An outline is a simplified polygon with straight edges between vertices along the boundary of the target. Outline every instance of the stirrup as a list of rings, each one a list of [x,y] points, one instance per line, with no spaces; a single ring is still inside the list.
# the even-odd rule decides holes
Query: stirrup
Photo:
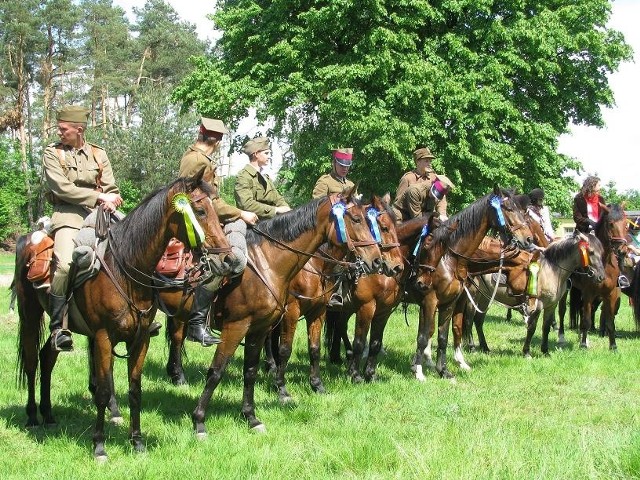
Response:
[[[333,293],[330,298],[327,304],[327,307],[342,307],[344,303],[343,299],[341,295],[337,293]]]
[[[621,288],[627,288],[630,286],[630,282],[629,281],[625,275],[620,275],[618,278],[618,286]]]
[[[51,332],[51,345],[53,350],[57,352],[69,352],[73,351],[73,345],[72,334],[71,330],[59,328]]]
[[[159,332],[162,326],[161,323],[155,321],[150,324],[148,329],[150,337],[154,337],[159,335]]]

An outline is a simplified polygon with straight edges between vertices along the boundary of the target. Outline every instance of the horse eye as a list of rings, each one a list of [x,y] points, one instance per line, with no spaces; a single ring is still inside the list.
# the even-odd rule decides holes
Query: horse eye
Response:
[[[199,208],[194,207],[193,210],[197,216],[201,217],[205,217],[206,215],[206,209],[197,207]]]
[[[382,226],[381,229],[383,232],[388,233],[389,231],[389,227],[385,226]]]
[[[352,221],[356,223],[361,223],[362,221],[362,217],[359,215],[353,215],[352,217]]]

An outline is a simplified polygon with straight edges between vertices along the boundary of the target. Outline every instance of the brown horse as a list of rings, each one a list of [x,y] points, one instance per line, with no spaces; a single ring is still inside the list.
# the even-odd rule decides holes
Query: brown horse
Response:
[[[533,236],[520,208],[514,202],[510,191],[500,189],[495,187],[492,193],[481,198],[445,222],[441,228],[436,231],[429,246],[421,249],[419,253],[419,272],[411,294],[411,301],[420,305],[420,312],[417,341],[417,347],[412,367],[417,379],[421,381],[425,380],[422,369],[427,357],[427,349],[435,328],[435,314],[438,309],[438,340],[436,370],[442,378],[453,378],[446,364],[446,354],[449,326],[452,316],[457,313],[457,299],[461,292],[468,273],[468,262],[487,233],[491,228],[499,233],[505,247],[514,242],[526,248],[530,246]],[[456,229],[447,228],[456,223]]]
[[[70,306],[69,323],[71,330],[91,337],[94,343],[93,357],[96,386],[94,397],[97,413],[93,438],[94,456],[97,460],[106,460],[104,425],[106,408],[112,392],[112,370],[115,346],[121,342],[126,343],[129,378],[129,401],[131,418],[129,437],[135,451],[145,451],[140,426],[141,392],[142,369],[149,343],[149,325],[156,311],[152,274],[170,239],[174,236],[187,244],[193,235],[187,226],[195,219],[203,231],[202,248],[219,247],[229,251],[229,247],[210,199],[211,189],[199,173],[194,178],[178,180],[150,195],[128,215],[110,228],[109,244],[102,258],[99,273],[74,289]],[[27,277],[25,249],[30,240],[27,236],[17,251],[15,274],[18,298],[19,326],[18,363],[21,383],[26,380],[28,389],[27,412],[27,427],[39,425],[35,395],[36,374],[40,358],[40,412],[46,425],[56,424],[50,400],[51,376],[58,354],[52,347],[50,337],[40,349],[43,330],[43,318],[47,297],[44,291],[35,289]],[[187,225],[186,214],[191,219]]]
[[[278,360],[275,370],[275,383],[281,403],[292,400],[285,384],[286,367],[291,355],[294,336],[299,319],[304,315],[307,325],[308,348],[310,361],[310,385],[315,392],[324,393],[325,389],[320,376],[320,359],[321,335],[328,299],[332,289],[331,275],[333,271],[333,263],[316,258],[312,258],[291,282],[287,310],[280,325],[281,330],[277,346]],[[379,197],[374,196],[367,211],[372,233],[376,230],[385,267],[385,274],[373,274],[356,279],[350,294],[340,312],[334,312],[347,318],[355,311],[361,320],[362,329],[361,334],[366,338],[372,319],[381,314],[383,304],[394,305],[403,273],[403,257],[401,253],[402,243],[396,232],[395,215]],[[413,221],[416,238],[428,218]],[[372,338],[379,337],[381,342],[382,331],[372,333]]]
[[[350,193],[344,197],[340,196],[322,197],[282,215],[258,224],[247,236],[250,262],[240,278],[225,287],[214,303],[216,325],[221,325],[221,343],[217,346],[214,358],[208,371],[206,385],[192,414],[192,421],[198,437],[206,435],[204,420],[207,406],[240,342],[244,339],[244,353],[242,414],[252,429],[263,431],[267,428],[255,415],[254,389],[260,356],[267,335],[275,323],[279,321],[285,312],[290,282],[319,247],[326,242],[356,249],[358,258],[357,263],[363,266],[366,272],[377,271],[381,266],[380,251],[367,225],[365,212],[362,206],[354,202]],[[345,212],[343,217],[339,212]]]
[[[615,337],[615,316],[619,307],[620,293],[617,283],[620,271],[618,258],[626,255],[627,235],[628,222],[623,207],[618,204],[609,204],[597,225],[595,231],[597,237],[602,243],[604,249],[603,262],[605,266],[605,278],[601,281],[579,277],[571,277],[573,287],[570,295],[581,294],[582,302],[582,308],[580,320],[580,348],[588,348],[588,333],[592,326],[592,322],[594,306],[598,301],[602,301],[601,322],[609,339],[609,347],[612,351],[617,349]],[[563,315],[560,315],[560,333],[564,334]]]

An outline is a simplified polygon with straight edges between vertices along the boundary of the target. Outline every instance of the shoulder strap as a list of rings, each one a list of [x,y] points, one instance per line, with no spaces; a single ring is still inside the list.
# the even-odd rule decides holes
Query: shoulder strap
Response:
[[[59,160],[59,162],[62,168],[66,175],[67,168],[65,156],[65,152],[64,148],[62,144],[60,144],[55,147]]]
[[[98,166],[98,174],[96,180],[96,190],[101,191],[102,191],[101,179],[104,167],[101,159],[95,155],[95,150],[93,145],[92,144],[88,144],[91,151],[91,153]]]

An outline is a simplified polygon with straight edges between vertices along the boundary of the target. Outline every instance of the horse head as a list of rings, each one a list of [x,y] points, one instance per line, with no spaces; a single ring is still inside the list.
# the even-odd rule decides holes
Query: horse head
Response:
[[[173,227],[169,229],[169,234],[181,239],[186,239],[186,243],[197,253],[200,259],[200,266],[206,274],[210,272],[218,277],[230,274],[240,260],[234,254],[227,238],[222,228],[211,198],[215,193],[212,186],[202,178],[206,169],[202,168],[195,176],[180,179],[170,187],[167,197],[171,202],[171,211],[170,215]]]
[[[617,257],[625,256],[628,250],[627,245],[628,223],[623,207],[619,204],[610,204],[603,208],[604,212],[596,228],[596,234],[603,245],[605,249],[610,249]]]
[[[503,243],[506,245],[510,243],[514,243],[519,246],[526,249],[530,248],[532,244],[533,235],[521,209],[515,201],[513,196],[510,191],[500,188],[496,185],[494,188],[493,193],[489,196],[487,201],[493,212],[490,222],[492,227],[497,230]]]
[[[369,205],[366,209],[367,215],[367,219],[373,237],[378,241],[379,247],[382,253],[382,262],[381,273],[388,276],[396,276],[402,273],[404,266],[403,257],[399,247],[399,243],[396,228],[396,219],[395,215],[383,198],[373,195]]]
[[[331,203],[330,219],[333,225],[333,233],[329,238],[331,244],[338,245],[346,245],[351,255],[355,256],[356,274],[379,272],[382,268],[383,262],[377,240],[373,236],[367,221],[367,213],[356,192],[356,185],[340,194],[328,196]]]

